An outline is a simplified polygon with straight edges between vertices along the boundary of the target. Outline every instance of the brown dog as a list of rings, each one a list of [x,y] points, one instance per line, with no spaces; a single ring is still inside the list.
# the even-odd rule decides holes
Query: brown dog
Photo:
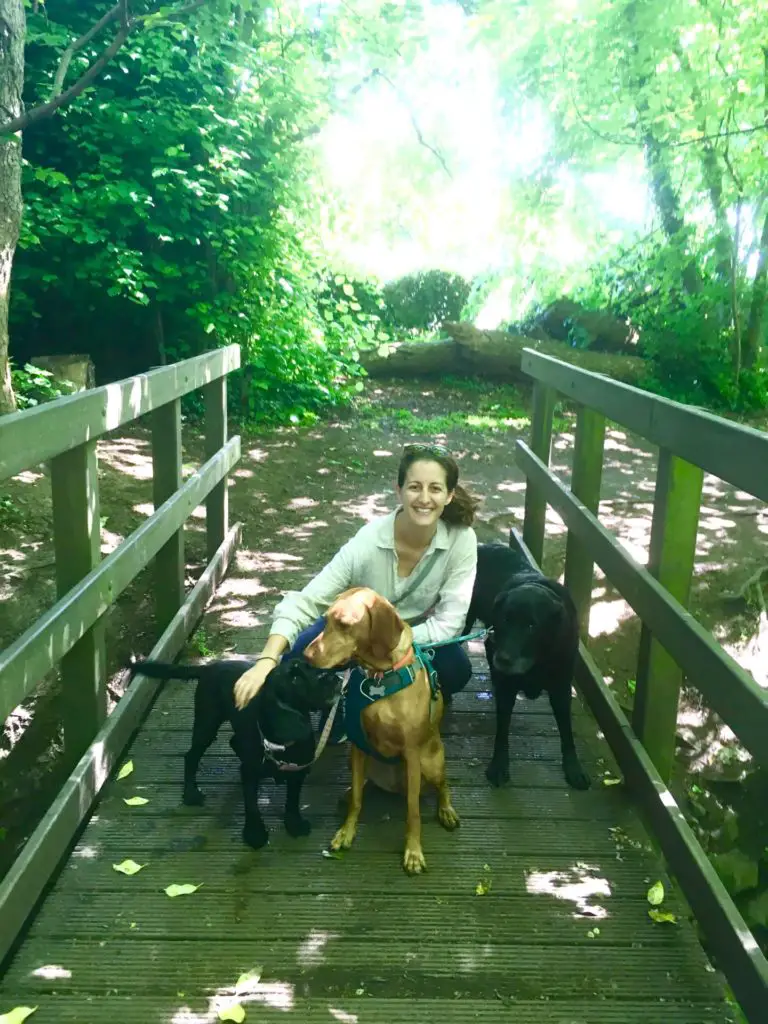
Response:
[[[433,701],[427,671],[421,668],[410,685],[370,704],[362,711],[362,726],[370,746],[384,757],[401,757],[399,786],[407,795],[406,839],[403,863],[408,874],[419,873],[427,868],[421,844],[420,794],[422,776],[438,790],[438,821],[449,831],[459,826],[459,818],[452,805],[445,773],[445,756],[439,728],[443,713],[443,699],[440,692]],[[412,631],[388,601],[369,588],[354,588],[341,594],[328,610],[324,631],[305,648],[305,656],[317,669],[338,666],[353,660],[373,672],[386,672],[413,662]],[[332,840],[331,847],[335,850],[349,848],[355,838],[368,762],[366,753],[353,744],[351,748],[351,786],[346,820]]]

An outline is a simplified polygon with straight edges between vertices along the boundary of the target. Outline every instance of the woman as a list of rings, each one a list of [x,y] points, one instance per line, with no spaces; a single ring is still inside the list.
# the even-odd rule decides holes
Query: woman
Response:
[[[303,590],[288,592],[275,609],[271,631],[255,665],[239,679],[234,690],[237,706],[242,708],[259,690],[269,672],[283,656],[296,657],[324,628],[324,612],[343,591],[355,586],[369,586],[393,603],[401,617],[413,627],[414,640],[423,645],[460,636],[470,603],[477,564],[477,540],[472,526],[478,501],[459,484],[459,468],[447,449],[441,445],[406,445],[398,470],[396,491],[400,506],[394,511],[363,526]],[[436,648],[433,664],[445,696],[452,694],[464,687],[472,674],[469,659],[459,643]]]

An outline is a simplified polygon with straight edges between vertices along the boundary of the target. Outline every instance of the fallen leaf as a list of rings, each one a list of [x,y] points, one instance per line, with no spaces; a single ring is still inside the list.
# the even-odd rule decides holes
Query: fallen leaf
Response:
[[[38,1007],[18,1006],[0,1016],[0,1024],[20,1024],[36,1011]]]
[[[130,876],[135,874],[141,870],[146,866],[137,863],[131,859],[127,859],[119,864],[113,864],[113,869],[118,872]]]
[[[614,786],[620,784],[622,780],[618,778],[610,776],[606,776],[608,777],[603,778],[603,786]]]
[[[131,774],[134,770],[134,766],[132,760],[130,760],[124,764],[120,770],[117,776],[117,780],[121,780],[125,778]]]
[[[331,859],[342,860],[344,855],[339,851],[335,851],[324,849],[321,852],[323,857],[327,859]]]
[[[665,893],[663,884],[660,880],[650,887],[647,893],[647,899],[650,904],[655,907],[660,906],[663,902],[665,897]]]
[[[262,968],[258,967],[240,975],[236,983],[235,989],[238,996],[244,988],[246,990],[251,986],[259,983],[262,975]]]
[[[124,803],[129,806],[142,806],[148,804],[149,800],[145,798],[138,795],[130,798],[124,798]]]
[[[487,882],[481,881],[477,883],[475,891],[476,895],[484,895],[490,890],[491,886],[490,881]]]
[[[657,923],[677,923],[677,916],[673,913],[660,911],[656,909],[650,909],[648,912],[650,918]]]
[[[245,1019],[246,1014],[244,1008],[238,1003],[218,1011],[218,1020],[225,1021],[235,1022],[235,1024],[241,1024]]]
[[[165,893],[172,898],[183,895],[191,894],[198,890],[202,885],[203,883],[196,885],[186,883],[184,884],[172,884],[165,888]]]
[[[594,938],[600,936],[600,928],[593,928],[586,933],[589,938]]]

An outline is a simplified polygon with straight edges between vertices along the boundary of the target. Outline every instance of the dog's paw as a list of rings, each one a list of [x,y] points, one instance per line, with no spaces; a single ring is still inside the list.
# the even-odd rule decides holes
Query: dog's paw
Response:
[[[336,851],[350,848],[355,838],[356,832],[356,825],[349,826],[345,823],[337,832],[333,838],[330,845],[332,850]]]
[[[590,788],[591,780],[589,775],[582,766],[576,755],[563,758],[563,770],[567,782],[572,788],[583,790]]]
[[[406,846],[403,859],[403,866],[407,874],[412,875],[418,874],[426,871],[426,861],[422,849],[420,845],[414,845],[412,846]]]
[[[438,820],[442,827],[450,831],[456,829],[460,824],[460,819],[458,814],[455,810],[452,805],[449,804],[438,808]]]
[[[510,779],[509,763],[500,763],[492,759],[486,770],[485,774],[488,781],[494,787],[501,787],[509,783]]]
[[[243,842],[255,850],[259,850],[269,843],[269,834],[263,823],[256,826],[245,826],[242,834]]]
[[[286,830],[290,836],[295,837],[308,836],[312,830],[311,822],[306,818],[300,815],[290,815],[284,817],[284,823]]]
[[[202,806],[205,801],[205,797],[201,790],[195,786],[191,786],[184,789],[182,797],[182,803],[187,806]]]

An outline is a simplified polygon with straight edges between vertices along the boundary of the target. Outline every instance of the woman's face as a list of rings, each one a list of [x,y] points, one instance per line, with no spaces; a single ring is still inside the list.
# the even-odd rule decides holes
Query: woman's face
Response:
[[[425,527],[435,526],[445,507],[452,500],[454,491],[448,491],[446,471],[438,462],[426,459],[415,461],[409,466],[402,487],[397,487],[397,495],[403,507],[403,513],[414,526]]]

